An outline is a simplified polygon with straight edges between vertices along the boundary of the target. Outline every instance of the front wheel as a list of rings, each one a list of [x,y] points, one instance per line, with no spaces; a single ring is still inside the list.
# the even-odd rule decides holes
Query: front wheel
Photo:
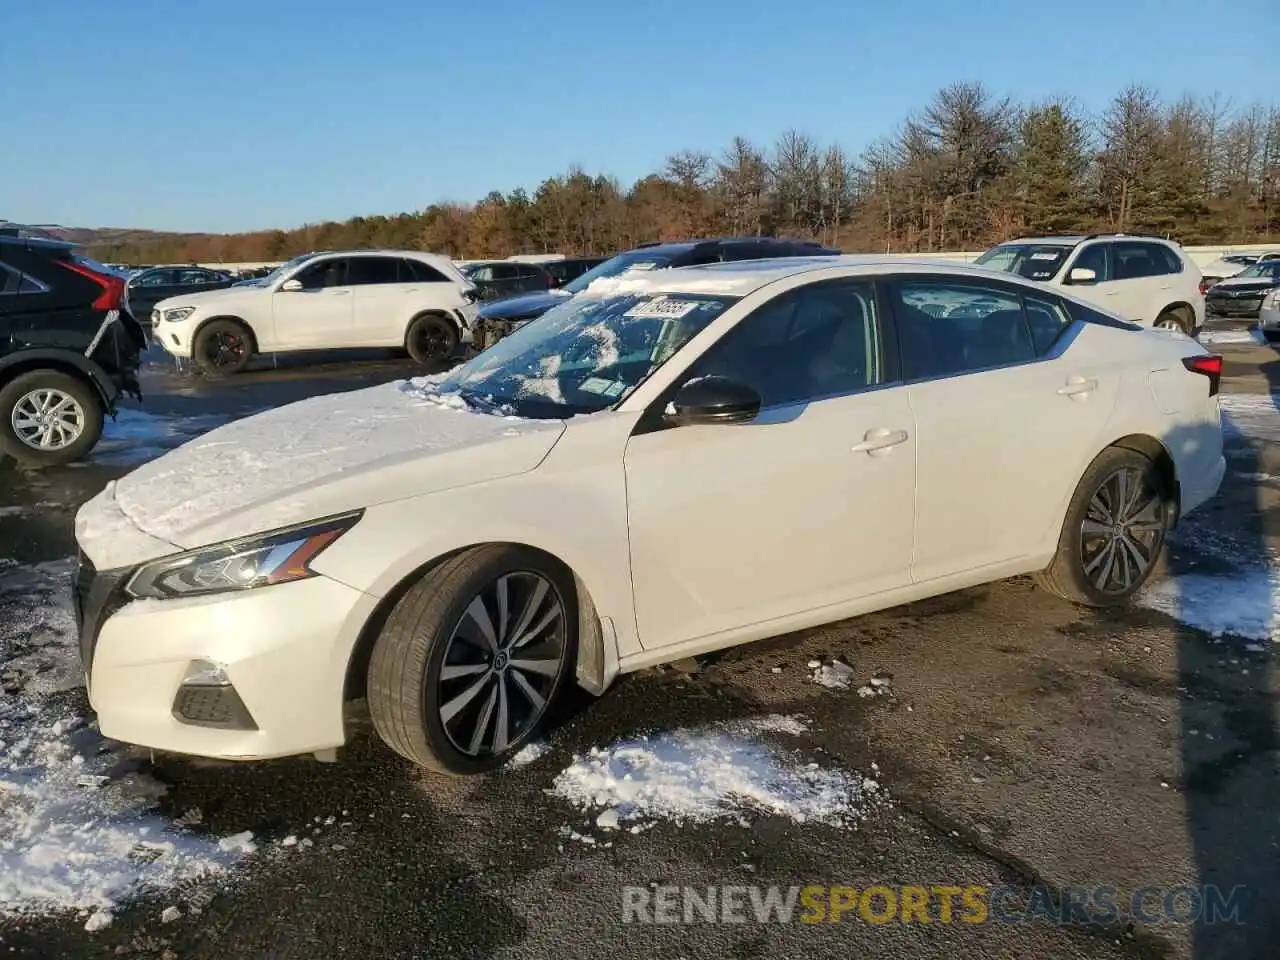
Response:
[[[0,450],[25,466],[42,467],[61,465],[81,459],[91,451],[101,437],[104,423],[104,407],[101,397],[92,385],[71,375],[54,370],[36,370],[21,375],[0,389]]]
[[[467,551],[431,570],[402,597],[393,610],[373,648],[368,673],[368,703],[376,731],[389,747],[416,764],[450,774],[473,774],[496,768],[537,734],[575,667],[577,642],[576,597],[573,579],[567,570],[537,552],[518,546],[494,545]]]
[[[1149,579],[1158,561],[1174,509],[1170,494],[1151,459],[1134,451],[1115,447],[1106,450],[1093,461],[1079,484],[1067,512],[1056,555],[1049,567],[1037,577],[1042,586],[1068,600],[1097,608],[1126,603]]]
[[[198,368],[207,374],[224,375],[238,373],[246,367],[252,357],[252,338],[247,328],[239,321],[227,319],[210,321],[196,332],[193,348],[194,359]]]

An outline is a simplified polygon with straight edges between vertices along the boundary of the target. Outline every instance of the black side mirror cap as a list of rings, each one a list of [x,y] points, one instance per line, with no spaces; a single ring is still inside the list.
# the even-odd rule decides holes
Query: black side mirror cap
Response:
[[[758,391],[746,384],[723,377],[707,376],[688,381],[677,392],[664,416],[665,423],[678,426],[746,423],[755,419],[761,410],[762,399]]]

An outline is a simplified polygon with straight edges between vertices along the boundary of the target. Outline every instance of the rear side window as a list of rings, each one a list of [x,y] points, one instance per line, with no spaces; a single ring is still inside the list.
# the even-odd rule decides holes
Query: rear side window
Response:
[[[0,263],[0,295],[11,295],[36,294],[48,292],[49,288],[39,281],[5,264]]]
[[[1038,355],[1045,355],[1072,321],[1070,316],[1058,299],[1024,294],[1023,302],[1034,347]]]
[[[1129,322],[1116,317],[1109,316],[1073,300],[1065,300],[1066,307],[1073,320],[1120,329],[1135,331],[1139,331],[1143,329],[1140,325]]]
[[[177,283],[178,272],[170,269],[148,271],[133,280],[133,285],[137,287],[147,287],[173,285]]]
[[[905,378],[910,379],[938,378],[1034,360],[1038,354],[1018,295],[1002,289],[974,284],[907,280],[893,284],[893,310],[900,341]]]
[[[379,285],[394,284],[398,282],[399,266],[399,259],[387,257],[352,257],[348,262],[348,270],[347,285]]]
[[[1181,271],[1181,262],[1168,247],[1161,244],[1134,242],[1118,242],[1113,245],[1113,255],[1115,263],[1114,279],[1122,280],[1166,275]]]
[[[442,282],[449,282],[448,278],[435,268],[421,261],[412,259],[406,259],[401,262],[412,282],[427,282],[431,283]]]

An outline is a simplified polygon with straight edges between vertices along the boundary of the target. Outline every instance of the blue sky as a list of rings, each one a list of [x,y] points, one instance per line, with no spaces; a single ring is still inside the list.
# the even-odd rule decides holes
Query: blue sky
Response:
[[[1201,0],[1077,0],[1071,3],[931,0],[891,3],[813,0],[798,4],[749,0],[488,0],[484,3],[398,0],[218,0],[68,0],[40,3],[0,0],[0,81],[5,112],[0,130],[0,218],[71,225],[233,231],[417,209],[440,199],[475,200],[491,189],[529,188],[574,164],[630,182],[682,147],[718,152],[736,133],[766,143],[791,126],[856,151],[885,134],[948,82],[975,80],[1025,101],[1067,93],[1096,109],[1128,82],[1146,83],[1168,96],[1217,93],[1238,103],[1275,101],[1279,74],[1260,37],[1275,38],[1276,0],[1235,0],[1227,12]]]

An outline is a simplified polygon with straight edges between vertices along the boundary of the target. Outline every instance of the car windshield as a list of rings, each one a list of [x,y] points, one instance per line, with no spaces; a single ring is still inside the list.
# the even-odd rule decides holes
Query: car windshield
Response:
[[[1236,275],[1242,279],[1251,278],[1271,280],[1280,280],[1280,260],[1267,260],[1258,262]]]
[[[630,271],[659,269],[669,264],[670,258],[643,251],[631,251],[609,259],[578,277],[561,288],[571,294],[582,293],[595,279],[615,277]]]
[[[989,250],[976,260],[975,264],[1002,271],[1016,274],[1027,279],[1039,281],[1049,281],[1057,274],[1072,248],[1066,245],[1034,244],[1019,244],[1012,243],[999,245]]]
[[[738,298],[681,294],[628,293],[601,298],[577,298],[557,306],[452,372],[436,386],[440,394],[455,394],[471,406],[482,411],[538,419],[558,419],[602,410],[617,404]]]
[[[297,266],[317,255],[316,253],[307,253],[293,258],[280,265],[264,276],[259,278],[243,281],[239,285],[249,286],[248,285],[264,287],[273,284],[285,274]]]

